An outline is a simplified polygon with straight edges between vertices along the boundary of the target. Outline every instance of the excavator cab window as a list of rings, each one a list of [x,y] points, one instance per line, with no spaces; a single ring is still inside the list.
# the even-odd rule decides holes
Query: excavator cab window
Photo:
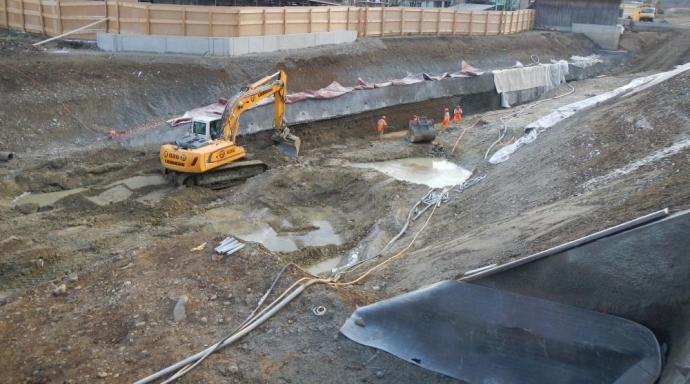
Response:
[[[195,134],[205,136],[206,134],[206,123],[202,121],[194,121],[193,124],[192,129],[192,133]]]
[[[220,120],[210,121],[210,135],[213,140],[214,140],[218,138],[222,135],[221,129],[222,131],[222,125]]]

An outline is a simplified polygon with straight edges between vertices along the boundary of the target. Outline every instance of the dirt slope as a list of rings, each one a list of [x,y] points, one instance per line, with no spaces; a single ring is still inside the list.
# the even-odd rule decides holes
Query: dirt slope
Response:
[[[93,141],[94,135],[69,119],[67,111],[40,92],[31,81],[4,70],[0,74],[0,149],[20,148],[18,160],[0,164],[0,337],[7,343],[0,356],[9,368],[0,371],[0,383],[86,381],[131,382],[200,350],[226,334],[249,314],[282,266],[291,261],[307,265],[357,251],[364,255],[377,251],[399,230],[410,206],[428,190],[423,186],[397,181],[375,171],[348,167],[346,162],[441,154],[487,178],[439,208],[405,257],[352,288],[314,287],[240,342],[212,357],[180,382],[297,383],[408,382],[439,383],[451,380],[338,336],[338,328],[355,308],[444,279],[460,277],[466,270],[532,253],[661,208],[682,209],[690,206],[690,154],[686,148],[615,178],[606,175],[690,137],[690,75],[686,74],[633,97],[601,105],[542,133],[537,141],[520,149],[505,163],[492,167],[481,160],[496,136],[498,113],[466,116],[462,125],[441,133],[434,145],[413,145],[392,137],[373,145],[364,118],[338,122],[333,133],[315,126],[303,127],[304,140],[311,143],[299,160],[284,159],[273,147],[260,147],[257,155],[270,162],[272,170],[230,190],[179,189],[158,179],[156,155],[90,145],[79,151],[66,150]],[[359,75],[385,78],[428,66],[437,71],[463,58],[496,67],[529,60],[529,53],[538,53],[543,60],[551,55],[587,54],[590,48],[575,37],[549,33],[496,38],[437,38],[366,40],[337,53],[331,48],[279,56],[218,60],[132,55],[114,58],[93,51],[64,56],[29,49],[22,40],[0,62],[22,70],[60,96],[70,110],[101,134],[111,124],[138,124],[199,102],[237,81],[259,74],[279,63],[289,70],[294,87],[318,87],[336,79],[345,83]],[[296,252],[271,252],[254,242],[232,257],[213,261],[210,246],[228,234],[266,224],[276,234],[303,238]],[[575,94],[542,104],[515,120],[504,144],[526,124],[560,105],[600,93],[629,81],[634,76],[621,74],[576,84]],[[27,192],[75,192],[34,206],[13,207],[13,199]],[[325,246],[305,245],[318,226],[313,221],[328,221],[340,239]],[[182,294],[188,297],[186,322],[173,321],[174,304]],[[424,224],[420,219],[388,254],[398,252]],[[304,274],[290,268],[277,288],[279,292]],[[466,133],[453,156],[449,153],[459,134],[480,118],[485,121]],[[326,316],[315,316],[314,306],[325,306]],[[48,123],[53,131],[27,131],[26,126],[42,129]],[[204,242],[209,246],[201,252],[190,250]],[[493,50],[502,54],[477,60]],[[65,295],[52,293],[63,283]],[[566,92],[560,88],[545,97]]]
[[[630,32],[626,33],[620,38],[619,49],[629,51],[631,55],[629,63],[624,67],[617,70],[618,73],[627,72],[638,72],[650,70],[655,70],[664,71],[673,69],[676,65],[680,65],[690,62],[690,30],[675,29],[677,30],[662,33],[656,32]]]
[[[540,135],[536,142],[520,149],[508,161],[497,166],[480,165],[477,173],[487,175],[486,180],[449,203],[448,208],[439,212],[438,223],[453,223],[451,227],[442,226],[421,236],[418,241],[420,249],[412,253],[405,265],[397,265],[390,270],[390,276],[401,278],[395,286],[395,292],[407,291],[411,280],[421,286],[443,279],[461,277],[461,272],[494,262],[504,262],[515,256],[536,252],[663,208],[686,209],[690,206],[690,153],[686,147],[676,154],[652,161],[627,174],[587,184],[690,137],[690,74],[686,73],[666,83],[634,96],[599,107],[572,118]]]

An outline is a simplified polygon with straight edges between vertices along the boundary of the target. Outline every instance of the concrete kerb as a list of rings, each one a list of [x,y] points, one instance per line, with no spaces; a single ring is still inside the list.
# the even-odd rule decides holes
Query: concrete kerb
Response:
[[[337,44],[353,42],[357,39],[357,31],[335,31],[329,32],[249,37],[234,37],[230,38],[212,37],[195,37],[144,35],[122,35],[106,33],[97,33],[97,44],[100,50],[115,52],[177,53],[198,55],[209,54],[213,56],[236,56],[251,53],[258,53],[271,52],[279,50],[307,48],[322,45]]]
[[[630,29],[635,32],[661,32],[668,31],[674,29],[673,25],[669,23],[647,22],[640,22],[634,23],[630,23]]]

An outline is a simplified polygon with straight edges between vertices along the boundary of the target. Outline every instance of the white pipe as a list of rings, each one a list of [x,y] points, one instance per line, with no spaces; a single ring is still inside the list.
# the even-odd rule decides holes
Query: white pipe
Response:
[[[500,265],[496,267],[459,279],[459,281],[466,282],[471,282],[481,278],[489,276],[505,270],[511,269],[515,267],[565,251],[580,245],[594,241],[607,236],[657,219],[669,215],[669,208],[664,209],[635,219],[604,230],[558,246],[515,261]]]
[[[38,42],[33,44],[33,46],[37,46],[63,37],[71,34],[88,28],[105,21],[109,20],[109,16],[105,18],[97,21],[84,26],[73,30],[54,37]]]
[[[222,241],[218,246],[219,247],[225,244],[227,244],[227,243],[235,240],[234,237],[228,237]]]
[[[238,244],[238,242],[234,240],[232,241],[227,243],[223,245],[216,248],[219,251],[229,248],[237,244]]]
[[[220,243],[218,245],[216,248],[216,249],[220,248],[229,243],[235,241],[235,239],[231,237],[229,237],[225,239]]]
[[[299,287],[288,296],[286,297],[274,307],[248,326],[233,336],[223,342],[218,349],[223,348],[231,344],[256,328],[281,309],[305,290],[306,288],[315,283],[327,283],[331,281],[320,279],[314,279],[308,281]],[[149,383],[159,378],[175,371],[197,360],[206,354],[210,350],[216,348],[218,343],[210,347],[205,350],[185,359],[162,370],[136,382],[133,384],[144,384]]]
[[[225,253],[227,255],[231,255],[229,254],[233,253],[238,250],[244,247],[244,244],[237,244],[237,245],[226,250],[221,253]]]
[[[234,242],[230,242],[216,249],[216,252],[221,253],[222,253],[238,245],[239,243],[236,241],[232,241]]]

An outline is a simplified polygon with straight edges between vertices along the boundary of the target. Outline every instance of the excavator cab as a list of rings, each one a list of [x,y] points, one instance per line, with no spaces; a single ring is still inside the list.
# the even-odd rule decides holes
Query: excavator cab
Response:
[[[220,122],[220,116],[199,116],[192,120],[188,133],[174,143],[179,147],[185,149],[194,149],[202,147],[209,144],[211,140],[215,140],[222,135],[222,125]]]

